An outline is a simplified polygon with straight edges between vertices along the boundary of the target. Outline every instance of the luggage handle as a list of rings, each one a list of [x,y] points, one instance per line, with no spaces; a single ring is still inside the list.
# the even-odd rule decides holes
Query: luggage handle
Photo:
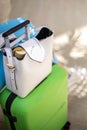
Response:
[[[29,41],[30,38],[30,34],[29,30],[28,25],[30,22],[31,21],[27,20],[18,25],[10,29],[2,34],[2,37],[4,37],[4,43],[6,46],[7,47],[11,48],[12,47],[17,43],[21,41],[22,41],[26,36]],[[22,28],[25,27],[25,34],[21,35],[20,37],[15,40],[10,44],[10,41],[8,36],[20,29]]]
[[[12,50],[10,44],[9,37],[8,36],[15,32],[23,27],[25,27],[25,34],[27,35],[22,35],[21,38],[19,37],[17,40],[16,39],[14,44],[15,46],[16,42],[21,41],[19,40],[22,39],[26,36],[29,41],[29,39],[30,35],[29,37],[28,25],[30,22],[31,21],[27,20],[22,23],[8,30],[7,32],[3,33],[2,37],[3,35],[5,43],[6,44],[5,51],[7,55],[7,65],[9,70],[10,76],[11,87],[15,90],[17,89],[16,81],[15,76],[15,66],[13,60]]]
[[[27,20],[22,23],[10,29],[4,33],[3,33],[2,37],[3,36],[4,38],[7,37],[18,30],[25,26],[26,27],[30,22],[31,21]]]

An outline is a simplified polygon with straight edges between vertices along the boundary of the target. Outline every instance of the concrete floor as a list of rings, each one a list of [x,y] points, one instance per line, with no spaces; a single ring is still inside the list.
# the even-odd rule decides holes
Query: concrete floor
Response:
[[[86,130],[87,128],[87,77],[87,48],[87,9],[86,4],[87,6],[87,1],[85,0],[84,1],[78,0],[66,0],[68,1],[62,0],[26,0],[26,2],[23,0],[7,0],[7,4],[3,4],[4,8],[0,9],[0,22],[6,21],[8,19],[12,19],[18,17],[26,17],[26,18],[31,20],[36,26],[44,25],[49,26],[53,31],[54,29],[54,50],[55,54],[61,62],[63,62],[69,69],[73,68],[76,70],[73,74],[69,80],[69,84],[68,91],[69,94],[68,99],[69,103],[68,110],[68,116],[70,123],[71,121],[71,126],[70,130]],[[7,130],[6,127],[1,110],[0,108],[0,130]],[[4,9],[9,11],[2,13]],[[9,1],[10,3],[8,8],[8,5]],[[2,3],[0,3],[0,7],[2,7],[1,5]],[[0,0],[0,2],[4,1]]]

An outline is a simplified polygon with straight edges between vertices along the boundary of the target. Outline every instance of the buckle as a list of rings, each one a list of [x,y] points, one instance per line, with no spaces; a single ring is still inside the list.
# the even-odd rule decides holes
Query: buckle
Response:
[[[12,64],[7,64],[8,68],[11,69],[15,70],[15,66],[11,65]]]

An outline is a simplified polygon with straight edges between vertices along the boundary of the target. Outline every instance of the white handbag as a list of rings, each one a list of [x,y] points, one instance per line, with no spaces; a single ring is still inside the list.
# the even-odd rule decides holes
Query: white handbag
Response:
[[[6,82],[6,87],[13,92],[19,96],[23,98],[23,97],[27,96],[27,94],[31,92],[42,80],[46,78],[49,73],[51,72],[52,68],[52,61],[53,57],[52,53],[53,49],[53,33],[51,32],[50,36],[47,32],[47,36],[42,30],[48,31],[48,28],[43,29],[43,28],[44,27],[40,28],[38,35],[36,38],[33,38],[29,39],[29,34],[30,33],[26,32],[27,39],[25,42],[25,40],[19,45],[22,50],[23,52],[24,50],[24,57],[23,55],[22,59],[18,59],[18,57],[17,56],[12,54],[12,50],[11,48],[15,43],[15,41],[18,42],[21,38],[25,39],[23,38],[25,37],[21,36],[18,41],[18,39],[14,41],[12,42],[14,43],[9,44],[8,35],[9,35],[14,32],[14,29],[7,32],[3,34],[3,36],[5,39],[6,46],[4,49],[6,53],[7,54],[3,56],[4,62],[4,67]],[[21,28],[21,27],[25,26],[26,23],[26,21],[24,25],[23,23],[22,26],[16,28],[16,30]],[[44,35],[44,36],[41,35],[41,33]],[[28,31],[28,29],[25,30]],[[40,37],[42,36],[42,38]],[[15,52],[17,52],[16,50]]]

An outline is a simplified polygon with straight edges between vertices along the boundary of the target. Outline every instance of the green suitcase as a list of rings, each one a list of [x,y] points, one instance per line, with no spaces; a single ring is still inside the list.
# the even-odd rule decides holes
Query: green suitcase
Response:
[[[67,121],[67,116],[68,106],[67,108],[68,103],[67,99],[68,93],[67,95],[68,86],[67,88],[68,75],[66,71],[64,69],[57,65],[53,65],[52,72],[49,76],[34,89],[27,97],[23,98],[21,98],[17,96],[8,90],[6,88],[0,95],[0,101],[1,107],[3,111],[6,122],[8,129],[9,130],[61,130],[61,129]]]

